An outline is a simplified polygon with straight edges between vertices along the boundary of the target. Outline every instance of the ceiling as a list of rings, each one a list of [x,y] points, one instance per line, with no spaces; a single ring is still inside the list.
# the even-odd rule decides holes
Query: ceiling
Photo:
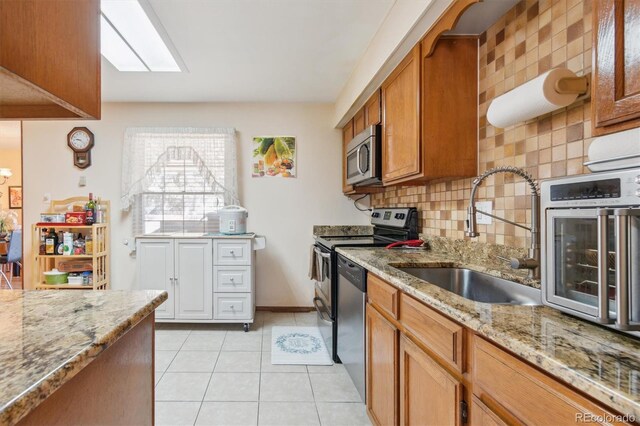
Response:
[[[0,121],[0,149],[21,149],[21,127],[19,121]]]
[[[334,102],[342,88],[393,4],[397,0],[147,0],[189,71],[181,73],[135,73],[119,72],[103,57],[102,66],[102,101],[194,102]]]

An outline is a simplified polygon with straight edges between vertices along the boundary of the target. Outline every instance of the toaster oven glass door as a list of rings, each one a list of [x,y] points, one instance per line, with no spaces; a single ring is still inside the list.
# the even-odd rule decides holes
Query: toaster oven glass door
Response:
[[[610,317],[614,315],[615,307],[615,236],[614,220],[610,215],[598,219],[598,209],[548,210],[546,245],[547,258],[546,279],[548,283],[545,287],[547,300],[553,303],[590,316],[599,317],[599,298],[603,295],[607,298],[609,314],[602,317]],[[600,248],[606,250],[606,265],[600,265]],[[601,226],[607,229],[601,232]]]
[[[547,301],[602,323],[620,323],[625,325],[640,322],[640,212],[636,209],[621,208],[623,209],[568,209],[547,211],[545,245],[546,254],[545,289],[545,297]]]

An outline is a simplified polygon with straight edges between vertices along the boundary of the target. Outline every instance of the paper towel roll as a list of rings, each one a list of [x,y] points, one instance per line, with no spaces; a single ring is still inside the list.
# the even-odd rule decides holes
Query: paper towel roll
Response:
[[[588,157],[589,161],[585,163],[590,170],[594,172],[619,169],[634,167],[640,167],[640,128],[637,128],[629,130],[607,135],[594,139],[589,148],[588,153]]]
[[[555,84],[559,79],[567,77],[577,77],[573,72],[565,68],[557,68],[546,72],[526,83],[494,99],[488,108],[487,119],[493,126],[502,128],[540,116],[571,104],[577,99],[578,94],[559,94],[555,89]]]

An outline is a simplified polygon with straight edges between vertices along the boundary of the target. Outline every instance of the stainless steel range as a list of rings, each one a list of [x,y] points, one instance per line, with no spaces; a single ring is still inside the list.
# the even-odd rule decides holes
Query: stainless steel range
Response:
[[[316,236],[315,250],[322,265],[319,269],[322,280],[316,281],[314,303],[318,316],[318,324],[334,362],[340,362],[337,352],[338,326],[338,288],[337,255],[335,249],[339,247],[368,247],[385,246],[391,243],[418,238],[418,213],[416,208],[382,208],[371,211],[371,222],[374,232],[370,235],[346,236]]]

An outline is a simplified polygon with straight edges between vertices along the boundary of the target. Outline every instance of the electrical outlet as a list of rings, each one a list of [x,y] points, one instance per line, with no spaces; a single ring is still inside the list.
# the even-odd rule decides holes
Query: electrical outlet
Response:
[[[483,224],[488,225],[492,224],[492,218],[489,216],[480,213],[479,210],[493,215],[492,208],[492,201],[481,201],[475,203],[477,211],[476,214],[476,220],[477,224]]]

